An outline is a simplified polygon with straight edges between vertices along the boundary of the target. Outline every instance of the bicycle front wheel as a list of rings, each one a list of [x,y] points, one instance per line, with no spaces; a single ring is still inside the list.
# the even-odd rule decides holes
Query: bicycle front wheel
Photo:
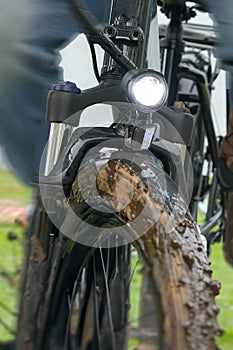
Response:
[[[91,245],[84,245],[67,238],[61,234],[56,235],[48,246],[48,254],[42,258],[40,242],[37,235],[32,237],[29,261],[27,267],[27,276],[23,290],[16,349],[50,350],[71,349],[94,350],[127,349],[180,350],[193,349],[212,350],[217,349],[215,339],[221,332],[216,322],[218,310],[214,300],[219,291],[219,282],[211,280],[211,269],[198,231],[183,201],[177,197],[164,198],[164,194],[159,192],[156,183],[154,195],[150,194],[138,170],[121,160],[113,160],[106,163],[99,169],[96,180],[98,191],[108,207],[114,208],[114,215],[104,212],[102,216],[81,198],[77,202],[73,200],[78,192],[80,181],[73,180],[71,208],[86,223],[78,228],[78,239],[88,236],[86,222],[97,228]],[[134,218],[139,216],[146,202],[148,204],[142,222],[133,227]],[[131,265],[139,267],[140,288],[132,287],[136,269]],[[136,324],[128,315],[136,304],[140,306],[132,318],[137,318]],[[145,225],[144,220],[151,221],[155,216],[147,232],[140,232]],[[134,299],[138,289],[141,300],[138,304]],[[83,174],[87,174],[85,168],[89,164],[83,164]],[[124,237],[132,237],[131,243],[127,242]],[[129,187],[134,190],[129,199]],[[114,233],[116,227],[120,229]]]

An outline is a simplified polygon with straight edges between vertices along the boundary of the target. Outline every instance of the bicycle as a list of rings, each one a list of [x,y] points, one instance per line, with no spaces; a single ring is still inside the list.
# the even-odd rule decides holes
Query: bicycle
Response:
[[[175,73],[182,58],[182,50],[178,51],[179,61],[175,60],[174,46],[168,48],[165,76],[171,89],[167,89],[166,82],[162,74],[158,72],[159,52],[158,27],[156,21],[156,4],[152,1],[143,2],[129,1],[122,14],[122,0],[115,0],[111,9],[109,24],[102,29],[96,29],[90,21],[85,8],[78,9],[79,1],[72,3],[78,16],[85,25],[93,59],[93,66],[99,85],[94,88],[82,91],[70,82],[56,84],[48,97],[47,120],[52,123],[43,173],[39,180],[41,190],[37,193],[25,268],[18,328],[15,349],[35,350],[70,349],[125,349],[129,338],[137,338],[137,348],[166,349],[218,349],[214,338],[222,333],[216,322],[218,310],[214,300],[219,291],[219,282],[211,280],[211,271],[198,226],[190,214],[187,203],[190,199],[188,171],[197,151],[192,149],[198,112],[197,103],[206,108],[206,95],[201,94],[207,86],[202,74],[187,68],[179,70],[178,80]],[[130,286],[133,274],[131,270],[132,254],[140,261],[140,268],[143,272],[141,308],[137,325],[132,328],[129,320],[130,298]],[[105,109],[111,112],[113,121],[109,127],[77,128],[83,111],[99,103],[105,103]],[[180,30],[183,16],[192,12],[183,0],[160,2],[164,10],[177,16]],[[200,100],[195,99],[189,91],[177,98],[178,84],[181,78],[189,78],[192,72],[191,80],[196,80]],[[101,76],[98,71],[95,57],[94,44],[98,44],[106,51]],[[141,94],[147,83],[156,93],[157,101],[154,94]],[[204,129],[210,138],[214,139],[214,131],[208,128],[211,117]],[[210,146],[212,161],[215,157],[215,139]],[[191,149],[191,161],[183,150],[187,147]],[[193,197],[191,209],[196,207],[199,198]],[[196,114],[192,114],[179,101],[186,103]],[[181,32],[172,28],[170,34],[178,34],[181,41]],[[173,108],[165,106],[166,100]]]
[[[226,222],[225,212],[227,200],[227,194],[221,190],[221,184],[218,179],[217,172],[219,157],[219,148],[221,141],[221,136],[216,135],[211,108],[211,93],[214,88],[214,84],[220,72],[218,60],[213,68],[212,56],[213,48],[217,39],[213,28],[207,25],[193,24],[189,24],[183,25],[183,33],[181,37],[181,26],[182,18],[186,16],[188,20],[196,15],[196,8],[190,8],[189,12],[183,9],[178,15],[177,22],[169,25],[175,27],[170,29],[171,33],[176,33],[176,37],[171,38],[164,40],[164,28],[161,28],[162,48],[162,52],[166,50],[168,45],[175,40],[177,46],[181,48],[175,51],[176,58],[174,60],[180,62],[179,67],[169,70],[166,68],[171,65],[165,63],[165,69],[167,69],[164,73],[171,86],[175,85],[178,88],[170,89],[170,106],[176,101],[180,101],[184,104],[183,108],[187,107],[193,114],[197,116],[197,122],[192,142],[189,148],[189,153],[192,161],[194,176],[193,192],[189,207],[193,218],[198,222],[198,206],[201,201],[206,201],[205,216],[200,227],[201,233],[206,237],[209,247],[216,242],[218,242],[224,237]],[[168,61],[173,60],[170,55]],[[219,229],[215,230],[217,225],[219,225]],[[165,7],[164,12],[168,11]]]

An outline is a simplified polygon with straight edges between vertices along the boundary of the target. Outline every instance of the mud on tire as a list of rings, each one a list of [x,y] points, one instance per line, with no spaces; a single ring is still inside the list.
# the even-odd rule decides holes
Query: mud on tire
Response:
[[[156,330],[159,338],[150,347],[154,350],[217,350],[216,337],[221,335],[221,330],[217,324],[216,319],[219,310],[215,303],[215,296],[219,293],[220,283],[211,279],[212,271],[199,233],[193,220],[181,198],[175,196],[166,201],[162,192],[149,193],[143,180],[135,169],[122,161],[113,161],[106,162],[98,171],[96,182],[99,193],[108,206],[112,207],[119,217],[119,223],[122,224],[122,219],[126,220],[128,228],[146,201],[149,205],[145,215],[149,218],[159,213],[158,218],[145,234],[137,233],[134,228],[132,234],[135,238],[133,244],[142,258],[145,270],[150,272],[151,282],[156,292],[152,297],[151,303],[158,307],[160,324]],[[112,339],[108,338],[110,333],[114,337],[115,349],[127,349],[126,343],[129,337],[126,336],[129,326],[129,294],[128,289],[132,277],[129,271],[129,257],[123,247],[113,248],[110,253],[107,248],[103,259],[100,248],[87,247],[80,249],[80,245],[59,234],[51,246],[47,258],[43,253],[37,236],[32,237],[27,269],[27,276],[23,290],[16,349],[32,350],[93,349],[113,350]],[[71,201],[75,211],[81,208],[86,218],[94,223],[97,219],[88,205],[79,196],[79,202]],[[70,307],[70,303],[76,292],[83,297],[82,307]],[[72,191],[74,197],[78,192],[79,182],[76,178],[73,184]],[[127,189],[128,185],[135,188],[129,202]],[[147,349],[149,345],[142,341],[135,349]],[[119,182],[124,186],[119,203]],[[107,273],[101,275],[103,260]],[[69,332],[68,343],[64,339],[68,328]],[[81,283],[83,271],[85,271],[85,283]],[[111,327],[106,323],[111,313]],[[75,321],[76,331],[71,327],[73,318]],[[83,343],[82,338],[88,333],[88,340]],[[86,319],[87,328],[81,326]],[[121,328],[117,321],[121,318]],[[80,327],[85,328],[85,332],[80,331]],[[128,205],[122,207],[122,201]],[[103,289],[107,282],[107,291]],[[111,312],[108,310],[112,303]],[[92,303],[96,303],[94,309]]]

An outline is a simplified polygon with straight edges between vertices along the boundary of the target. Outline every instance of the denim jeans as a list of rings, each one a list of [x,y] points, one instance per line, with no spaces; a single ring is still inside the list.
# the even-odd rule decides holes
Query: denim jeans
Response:
[[[206,4],[209,11],[212,15],[213,20],[214,20],[219,38],[218,46],[217,44],[216,49],[216,56],[221,59],[221,65],[223,69],[230,73],[229,76],[229,94],[231,106],[233,107],[233,11],[232,0],[203,0]]]
[[[232,0],[203,0],[206,2],[208,10],[212,13],[217,29],[219,36],[219,43],[216,49],[216,54],[222,61],[222,67],[226,70],[233,72],[233,11]]]
[[[62,71],[59,67],[60,58],[59,49],[67,45],[82,29],[70,9],[69,0],[1,0],[0,9],[0,41],[1,53],[0,76],[0,144],[3,148],[10,165],[20,179],[29,185],[34,176],[38,175],[41,155],[47,140],[49,131],[49,125],[45,123],[44,118],[47,94],[52,84],[62,79]],[[230,0],[206,0],[218,23],[221,40],[216,53],[222,59],[223,68],[233,72],[233,8]],[[106,8],[112,0],[85,0],[98,21],[103,21]],[[124,0],[122,4],[127,6],[128,0]]]
[[[0,75],[0,145],[4,152],[11,168],[22,181],[29,185],[33,177],[38,175],[40,160],[45,145],[48,138],[49,126],[44,119],[47,94],[53,84],[62,78],[62,71],[59,66],[60,58],[59,50],[68,44],[82,29],[70,8],[69,0],[1,0],[0,9],[0,42],[1,52]],[[104,20],[105,6],[110,0],[87,0],[87,3],[99,22]]]

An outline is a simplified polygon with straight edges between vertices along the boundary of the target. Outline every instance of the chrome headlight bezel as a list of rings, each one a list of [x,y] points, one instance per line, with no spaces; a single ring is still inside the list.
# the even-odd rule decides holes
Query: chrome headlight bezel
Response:
[[[158,110],[161,106],[165,104],[168,94],[168,87],[166,81],[164,77],[161,73],[151,69],[133,69],[128,72],[123,76],[122,83],[123,92],[126,96],[129,102],[135,104],[135,107],[141,110],[146,111],[154,111]]]

